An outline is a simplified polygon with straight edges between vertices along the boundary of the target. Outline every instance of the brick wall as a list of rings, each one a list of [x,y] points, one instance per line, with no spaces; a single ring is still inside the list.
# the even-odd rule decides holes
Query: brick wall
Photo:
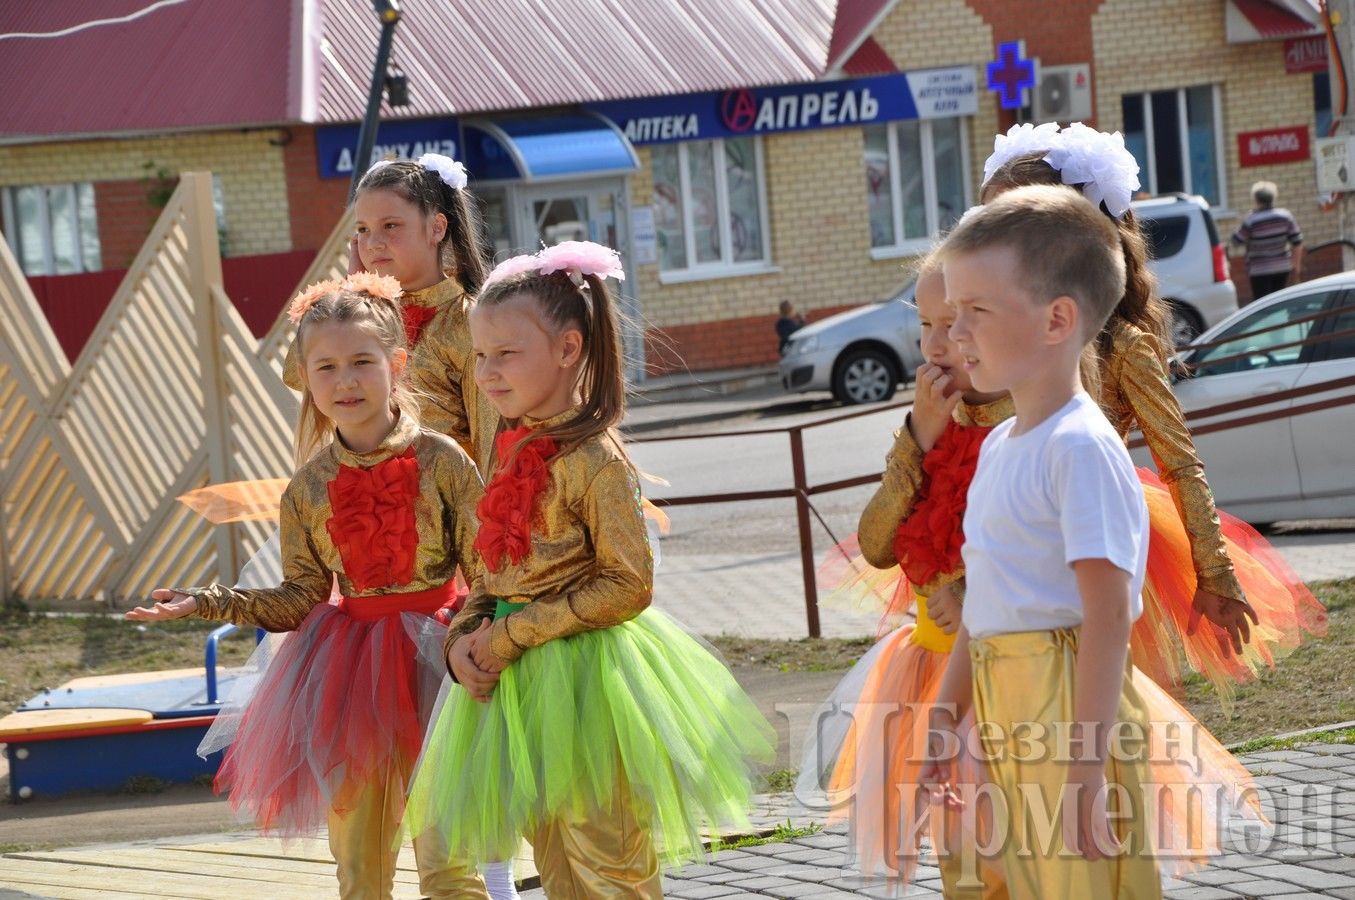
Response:
[[[148,162],[174,176],[183,171],[209,171],[220,177],[224,196],[226,225],[226,253],[233,256],[282,252],[292,250],[283,152],[277,128],[257,131],[185,134],[164,136],[0,146],[0,185],[47,184],[78,182],[142,182]],[[105,257],[106,267],[124,266],[126,260]],[[116,221],[105,227],[103,209],[99,209],[100,230],[117,227]],[[127,198],[132,188],[117,189]],[[126,248],[118,244],[119,255]]]
[[[297,126],[292,128],[292,139],[283,149],[284,162],[286,169],[291,245],[293,250],[319,250],[323,245],[346,208],[349,180],[344,178],[321,178],[319,174],[314,128]]]
[[[143,180],[99,181],[94,184],[102,269],[127,269],[138,252],[162,210],[151,204],[149,195],[155,183]]]
[[[683,371],[688,368],[694,371],[761,366],[774,367],[779,359],[779,340],[773,327],[779,315],[770,314],[648,329],[646,333],[646,370],[651,376]],[[820,308],[805,316],[809,322],[817,321],[857,305]]]
[[[1106,0],[1092,20],[1096,67],[1093,88],[1103,130],[1122,128],[1121,94],[1219,84],[1226,173],[1226,206],[1237,215],[1220,216],[1218,223],[1221,235],[1230,234],[1251,206],[1250,186],[1258,180],[1276,182],[1280,203],[1295,215],[1310,246],[1335,238],[1339,229],[1339,214],[1321,210],[1316,194],[1313,160],[1285,164],[1240,168],[1236,135],[1240,132],[1306,124],[1311,139],[1315,137],[1311,74],[1285,74],[1282,41],[1228,45],[1225,38],[1224,3],[1170,0]],[[1245,278],[1238,280],[1239,292],[1243,293]]]

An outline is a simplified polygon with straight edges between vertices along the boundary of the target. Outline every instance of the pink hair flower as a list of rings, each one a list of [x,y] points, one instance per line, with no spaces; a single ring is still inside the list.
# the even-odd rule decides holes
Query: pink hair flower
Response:
[[[564,270],[576,284],[582,283],[582,276],[610,277],[624,281],[624,270],[617,250],[589,241],[567,241],[544,249],[537,254],[540,264],[540,272],[544,275]]]
[[[313,305],[321,298],[340,289],[341,285],[337,281],[331,280],[324,280],[312,284],[303,289],[292,301],[288,310],[288,318],[292,324],[298,324]]]
[[[365,293],[370,296],[394,302],[400,297],[403,291],[398,280],[392,276],[365,271],[348,274],[341,287],[346,290]]]
[[[524,272],[541,272],[541,265],[538,256],[534,254],[523,254],[506,259],[501,262],[492,270],[483,283],[482,290],[494,283]]]

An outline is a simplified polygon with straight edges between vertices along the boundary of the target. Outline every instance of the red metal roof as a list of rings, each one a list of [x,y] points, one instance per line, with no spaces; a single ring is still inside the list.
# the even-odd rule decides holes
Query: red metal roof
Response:
[[[831,72],[834,51],[852,54],[854,64],[878,67],[887,56],[863,41],[863,29],[872,29],[894,0],[447,0],[403,0],[392,60],[409,76],[411,105],[383,111],[383,117],[418,118],[813,81]],[[105,135],[312,122],[355,122],[362,117],[380,28],[370,0],[186,0],[125,23],[105,25],[63,37],[0,39],[0,84],[10,86],[0,104],[0,142],[32,141],[50,137]],[[0,2],[0,33],[54,31],[97,19],[122,16],[150,7],[150,0],[45,0],[41,3]]]
[[[288,100],[292,12],[295,6],[285,0],[193,0],[162,8],[130,22],[102,25],[61,37],[0,39],[0,84],[6,85],[0,105],[0,140],[10,141],[41,136],[152,132],[226,125],[271,124],[297,120]],[[149,0],[45,0],[39,3],[0,3],[0,34],[57,31],[93,20],[126,16],[150,6]]]
[[[868,37],[859,47],[841,66],[843,73],[855,77],[861,77],[898,72],[898,67],[880,44],[872,37]]]
[[[867,40],[866,36],[897,2],[897,0],[842,0],[837,5],[836,13],[828,53],[828,69],[842,68],[845,72],[845,61],[853,59],[859,47]],[[884,71],[895,71],[891,68]]]
[[[505,110],[815,80],[825,72],[835,0],[586,0],[538,0],[530,4],[475,0],[453,4],[442,0],[407,0],[396,34],[394,60],[410,77],[410,106],[382,114],[411,117]],[[362,116],[378,32],[375,17],[367,0],[321,0],[325,43],[319,58],[317,120],[354,121]],[[361,48],[359,52],[339,53],[338,47]]]

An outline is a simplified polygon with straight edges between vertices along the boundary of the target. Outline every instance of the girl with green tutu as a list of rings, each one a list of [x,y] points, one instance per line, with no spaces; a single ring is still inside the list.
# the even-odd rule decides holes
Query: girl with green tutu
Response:
[[[486,569],[450,627],[444,651],[455,684],[430,729],[409,799],[407,818],[415,835],[434,831],[455,858],[485,861],[511,859],[524,835],[532,845],[544,889],[552,898],[661,897],[659,862],[676,863],[702,856],[702,825],[748,826],[754,764],[773,757],[775,734],[723,664],[663,614],[650,608],[653,569],[636,471],[615,432],[624,412],[624,374],[617,314],[604,279],[624,277],[617,253],[593,243],[570,242],[505,261],[490,274],[470,318],[477,382],[511,428],[497,435],[493,475],[477,510],[480,526],[475,545]]]

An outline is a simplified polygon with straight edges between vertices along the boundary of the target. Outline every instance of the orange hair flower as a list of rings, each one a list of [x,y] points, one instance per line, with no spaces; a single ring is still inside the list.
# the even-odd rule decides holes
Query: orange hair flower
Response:
[[[401,295],[403,291],[398,280],[394,277],[365,271],[349,274],[341,285],[343,289],[367,294],[373,297],[395,302]]]
[[[288,318],[294,324],[299,324],[306,313],[320,298],[340,289],[341,285],[336,280],[325,280],[311,284],[304,289],[292,300],[288,310]]]

